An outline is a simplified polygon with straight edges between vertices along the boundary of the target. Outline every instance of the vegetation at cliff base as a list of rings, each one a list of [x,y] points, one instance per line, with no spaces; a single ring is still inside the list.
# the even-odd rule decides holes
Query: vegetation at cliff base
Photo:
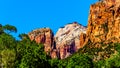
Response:
[[[105,48],[90,48],[87,46],[86,46],[78,51],[79,52],[75,53],[71,56],[65,59],[61,60],[56,58],[57,59],[51,59],[51,57],[47,55],[44,51],[44,46],[42,44],[38,44],[34,42],[36,41],[31,41],[27,35],[25,34],[21,34],[18,36],[22,39],[21,40],[17,40],[10,34],[13,32],[17,32],[17,28],[15,26],[9,25],[4,25],[6,26],[0,25],[0,68],[119,68],[120,66],[120,44],[118,43],[112,44],[100,44],[103,46],[108,46]],[[90,45],[90,42],[89,44],[86,45]],[[107,56],[107,58],[104,57]]]

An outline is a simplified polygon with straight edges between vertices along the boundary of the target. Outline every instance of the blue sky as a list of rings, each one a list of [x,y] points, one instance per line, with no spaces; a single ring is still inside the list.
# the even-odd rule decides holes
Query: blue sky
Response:
[[[98,0],[0,0],[0,23],[4,25],[7,24],[13,25],[17,27],[18,31],[18,33],[16,35],[23,33],[27,33],[31,31],[32,30],[39,28],[46,27],[50,27],[53,31],[55,33],[61,27],[67,24],[75,21],[85,26],[87,25],[90,4],[92,4],[96,2]]]

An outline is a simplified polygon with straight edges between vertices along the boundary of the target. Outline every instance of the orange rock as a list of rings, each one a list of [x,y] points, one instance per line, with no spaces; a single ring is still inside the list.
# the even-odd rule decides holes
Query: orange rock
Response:
[[[80,47],[81,49],[84,45],[86,37],[86,34],[82,33],[80,35]]]
[[[53,58],[51,59],[58,58],[57,54],[57,50],[55,48],[52,52],[51,50],[51,58]]]
[[[90,39],[92,43],[107,42],[114,42],[112,43],[116,42],[120,42],[120,28],[119,30],[120,24],[120,14],[119,9],[120,11],[119,7],[120,9],[120,0],[105,0],[101,1],[95,4],[91,5],[90,9],[90,13],[88,22],[88,26],[87,30],[86,37]]]

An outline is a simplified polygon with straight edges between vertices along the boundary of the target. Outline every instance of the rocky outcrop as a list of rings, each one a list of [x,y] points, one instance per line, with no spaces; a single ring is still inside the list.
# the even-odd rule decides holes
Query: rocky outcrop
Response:
[[[93,43],[97,43],[101,42],[108,43],[112,42],[112,43],[116,42],[120,42],[120,27],[119,29],[120,25],[120,0],[105,0],[101,1],[95,4],[91,5],[90,10],[90,12],[87,31],[86,35],[87,33],[86,37],[87,37],[86,41],[88,41],[88,40],[92,42]]]
[[[87,32],[86,30],[86,35],[83,36],[81,33],[80,40],[85,47],[79,50],[83,53],[87,53],[93,56],[93,61],[96,61],[106,59],[110,57],[111,55],[116,53],[118,51],[115,48],[115,43],[120,43],[120,27],[119,29],[120,25],[120,0],[102,0],[90,6],[90,13],[88,21]]]
[[[58,52],[61,59],[63,59],[67,57],[75,52],[82,47],[83,47],[83,46],[79,44],[83,44],[84,41],[82,40],[81,42],[80,37],[81,33],[86,33],[86,27],[83,26],[78,24],[79,23],[74,22],[74,23],[66,25],[65,27],[59,29],[55,36],[56,48]]]
[[[44,44],[45,52],[49,53],[50,54],[52,58],[58,58],[63,59],[69,56],[80,49],[81,48],[86,45],[89,45],[88,48],[92,48],[92,47],[96,48],[101,47],[101,42],[105,44],[112,43],[120,42],[120,9],[120,0],[102,0],[98,2],[97,3],[90,6],[90,13],[88,21],[87,32],[86,31],[86,27],[83,26],[75,22],[70,24],[67,24],[66,26],[59,29],[54,37],[53,36],[52,31],[48,28],[46,28],[35,30],[29,33],[28,36],[29,36],[31,40],[35,40],[37,43],[41,43]]]
[[[86,37],[86,33],[81,33],[80,36],[80,47],[78,49],[85,47],[84,46],[85,41]]]
[[[63,59],[69,56],[75,52],[79,50],[78,49],[82,48],[83,46],[83,44],[85,40],[86,27],[83,26],[75,22],[74,23],[68,24],[64,27],[59,29],[55,36],[53,38],[53,34],[52,31],[48,28],[43,28],[35,30],[34,30],[28,34],[29,37],[32,41],[35,40],[37,44],[38,43],[44,44],[44,48],[45,52],[49,54],[51,57],[52,58],[58,58]]]
[[[44,45],[44,49],[46,53],[48,53],[52,50],[53,40],[53,34],[50,28],[42,28],[40,29],[34,30],[28,34],[29,38],[33,41],[34,40],[37,42],[35,43],[39,43]]]

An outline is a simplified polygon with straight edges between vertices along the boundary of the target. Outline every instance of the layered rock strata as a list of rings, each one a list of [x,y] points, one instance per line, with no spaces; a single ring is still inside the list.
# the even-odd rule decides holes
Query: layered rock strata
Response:
[[[27,35],[29,36],[31,40],[35,40],[37,43],[41,43],[44,44],[45,53],[46,52],[50,54],[52,58],[58,58],[63,59],[69,56],[77,51],[81,48],[88,44],[90,45],[87,45],[91,48],[92,47],[101,47],[101,42],[106,44],[111,43],[113,43],[120,42],[120,0],[102,0],[90,6],[90,12],[88,22],[87,30],[85,29],[87,28],[75,22],[67,25],[64,27],[60,28],[57,32],[55,36],[54,37],[52,31],[48,28],[38,29],[31,32]]]
[[[51,58],[58,58],[63,59],[69,56],[75,52],[79,50],[78,49],[82,48],[83,46],[84,41],[85,43],[85,39],[86,27],[85,27],[81,25],[76,22],[70,24],[68,24],[64,27],[59,29],[55,36],[53,36],[53,34],[51,30],[52,29],[47,28],[43,28],[35,30],[34,30],[28,34],[29,38],[33,41],[34,40],[37,42],[35,43],[40,43],[44,45],[44,49],[46,53],[47,52],[50,56],[51,54]]]
[[[90,13],[88,23],[87,33],[86,33],[87,35],[86,36],[92,43],[96,43],[103,42],[108,43],[112,42],[112,43],[116,42],[120,42],[120,0],[105,0],[101,1],[95,4],[91,5],[90,9]]]
[[[50,28],[40,28],[42,29],[33,30],[32,32],[28,33],[29,38],[33,41],[34,40],[37,42],[35,43],[39,43],[44,45],[44,50],[47,54],[48,53],[52,50],[53,40],[53,34]]]
[[[66,25],[65,27],[59,29],[55,36],[56,46],[56,48],[60,55],[60,58],[63,59],[67,57],[77,51],[79,51],[77,50],[81,48],[84,41],[83,38],[85,37],[81,35],[81,33],[86,33],[86,27],[83,26],[78,24],[79,23],[74,22],[74,23]],[[82,39],[80,41],[80,34]]]

